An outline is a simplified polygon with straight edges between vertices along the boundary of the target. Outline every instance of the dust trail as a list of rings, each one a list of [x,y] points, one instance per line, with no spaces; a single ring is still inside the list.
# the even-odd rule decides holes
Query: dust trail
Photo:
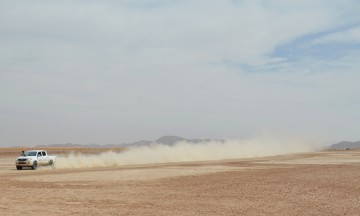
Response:
[[[169,162],[178,162],[199,161],[244,158],[276,155],[283,154],[314,151],[316,149],[315,145],[310,142],[299,141],[269,138],[257,138],[253,139],[237,140],[215,141],[197,143],[179,142],[172,146],[160,144],[131,148],[123,152],[106,152],[92,155],[78,154],[71,154],[67,156],[60,156],[57,158],[56,167],[61,169],[66,168],[104,167],[137,164],[164,163]]]

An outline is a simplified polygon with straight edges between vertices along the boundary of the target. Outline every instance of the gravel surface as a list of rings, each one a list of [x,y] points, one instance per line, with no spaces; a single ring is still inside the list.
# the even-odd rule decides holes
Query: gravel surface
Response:
[[[14,164],[15,157],[2,155],[0,159],[0,215],[360,215],[360,152],[352,151],[333,151],[268,157],[236,160],[140,165],[99,168],[73,169],[53,169],[46,167],[35,170],[16,170]]]

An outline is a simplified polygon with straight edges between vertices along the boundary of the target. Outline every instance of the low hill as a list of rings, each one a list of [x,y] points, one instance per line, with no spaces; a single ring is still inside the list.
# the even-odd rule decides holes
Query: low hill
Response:
[[[59,144],[39,145],[35,146],[37,148],[47,148],[51,147],[66,148],[113,148],[126,147],[130,147],[147,146],[155,144],[161,144],[171,146],[179,142],[199,143],[212,141],[210,140],[212,139],[188,139],[176,136],[163,136],[154,141],[142,140],[134,142],[129,143],[115,144],[108,144],[104,145],[96,144],[75,144],[71,143]],[[223,140],[217,140],[215,141],[223,142]]]
[[[186,139],[181,137],[173,136],[164,136],[156,140],[156,143],[158,143],[171,146],[179,142],[183,142],[194,143],[200,143],[213,141],[224,142],[224,140],[216,139],[217,140],[209,139]]]
[[[340,143],[334,144],[330,146],[330,149],[351,149],[360,148],[360,141],[353,142],[345,141],[341,141]]]

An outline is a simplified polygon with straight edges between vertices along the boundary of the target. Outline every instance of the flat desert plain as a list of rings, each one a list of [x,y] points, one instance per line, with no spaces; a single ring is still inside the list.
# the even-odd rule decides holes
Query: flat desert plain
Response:
[[[132,165],[96,168],[53,169],[48,167],[44,167],[37,170],[16,170],[14,163],[16,155],[15,151],[3,148],[0,152],[0,215],[360,215],[360,151],[333,151],[306,153],[246,159],[238,159],[215,161],[187,162],[155,164]]]

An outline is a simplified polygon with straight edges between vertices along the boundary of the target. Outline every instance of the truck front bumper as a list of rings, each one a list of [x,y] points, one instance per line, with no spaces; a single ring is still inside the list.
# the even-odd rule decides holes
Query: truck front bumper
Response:
[[[33,161],[16,161],[15,164],[17,166],[25,167],[29,167],[33,165]]]

